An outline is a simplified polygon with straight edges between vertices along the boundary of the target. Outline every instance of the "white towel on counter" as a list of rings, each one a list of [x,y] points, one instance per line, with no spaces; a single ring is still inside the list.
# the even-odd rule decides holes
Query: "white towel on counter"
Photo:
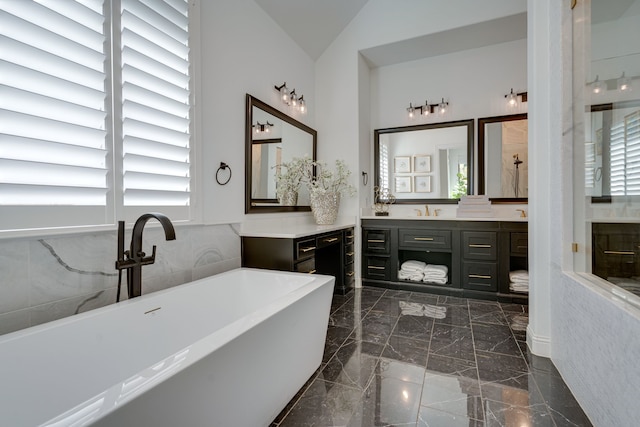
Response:
[[[426,266],[426,263],[421,261],[415,260],[409,260],[404,262],[401,266],[401,270],[407,272],[423,272]]]

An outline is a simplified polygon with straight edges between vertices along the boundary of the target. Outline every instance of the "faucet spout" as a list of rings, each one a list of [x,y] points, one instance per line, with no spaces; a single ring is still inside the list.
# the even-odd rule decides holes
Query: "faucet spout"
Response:
[[[118,241],[118,260],[116,263],[116,269],[120,270],[127,269],[127,286],[129,298],[136,297],[141,295],[142,278],[142,266],[155,263],[156,246],[154,245],[152,249],[152,253],[149,257],[142,249],[143,231],[146,224],[150,219],[155,219],[159,221],[163,228],[166,240],[175,240],[175,230],[169,218],[163,214],[159,213],[145,213],[138,218],[135,223],[133,228],[131,242],[129,251],[123,253],[124,223],[120,222]]]

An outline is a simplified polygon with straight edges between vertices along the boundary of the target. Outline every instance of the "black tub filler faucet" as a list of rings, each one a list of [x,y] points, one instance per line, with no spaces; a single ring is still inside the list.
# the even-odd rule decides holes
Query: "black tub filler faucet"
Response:
[[[145,213],[137,219],[133,228],[130,249],[126,251],[124,249],[124,233],[125,221],[118,221],[118,237],[117,260],[114,267],[119,271],[118,291],[117,302],[120,298],[121,274],[123,270],[127,270],[127,282],[128,298],[137,297],[141,295],[142,280],[142,266],[155,263],[156,247],[157,246],[153,245],[151,256],[147,256],[142,250],[142,244],[143,230],[147,222],[153,218],[159,221],[164,230],[166,240],[175,240],[175,230],[169,218],[163,214],[159,213]]]

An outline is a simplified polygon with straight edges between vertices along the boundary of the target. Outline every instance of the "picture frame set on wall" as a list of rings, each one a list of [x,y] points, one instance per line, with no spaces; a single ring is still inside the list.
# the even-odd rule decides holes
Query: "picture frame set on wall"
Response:
[[[407,156],[398,156],[394,157],[395,188],[395,193],[409,193],[414,192],[427,193],[431,192],[431,175],[416,175],[429,173],[432,171],[431,166],[431,155],[409,155]],[[406,176],[403,174],[411,174]]]
[[[427,173],[431,172],[431,155],[414,155],[413,158],[413,163],[414,167],[413,168],[414,172],[419,173]]]
[[[411,157],[409,156],[398,156],[394,158],[394,172],[397,173],[410,173],[411,171]]]
[[[414,192],[418,192],[425,193],[431,192],[431,176],[429,175],[422,175],[420,176],[415,176],[414,179]]]
[[[395,177],[395,192],[398,193],[411,193],[412,191],[412,181],[411,176],[402,176],[398,177]]]

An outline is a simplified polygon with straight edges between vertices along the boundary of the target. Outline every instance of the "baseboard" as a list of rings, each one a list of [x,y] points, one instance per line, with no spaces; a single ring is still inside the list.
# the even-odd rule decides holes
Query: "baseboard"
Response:
[[[545,336],[536,335],[532,330],[530,325],[528,325],[526,334],[527,340],[527,345],[532,353],[539,356],[550,358],[551,354],[551,349],[550,338]]]

